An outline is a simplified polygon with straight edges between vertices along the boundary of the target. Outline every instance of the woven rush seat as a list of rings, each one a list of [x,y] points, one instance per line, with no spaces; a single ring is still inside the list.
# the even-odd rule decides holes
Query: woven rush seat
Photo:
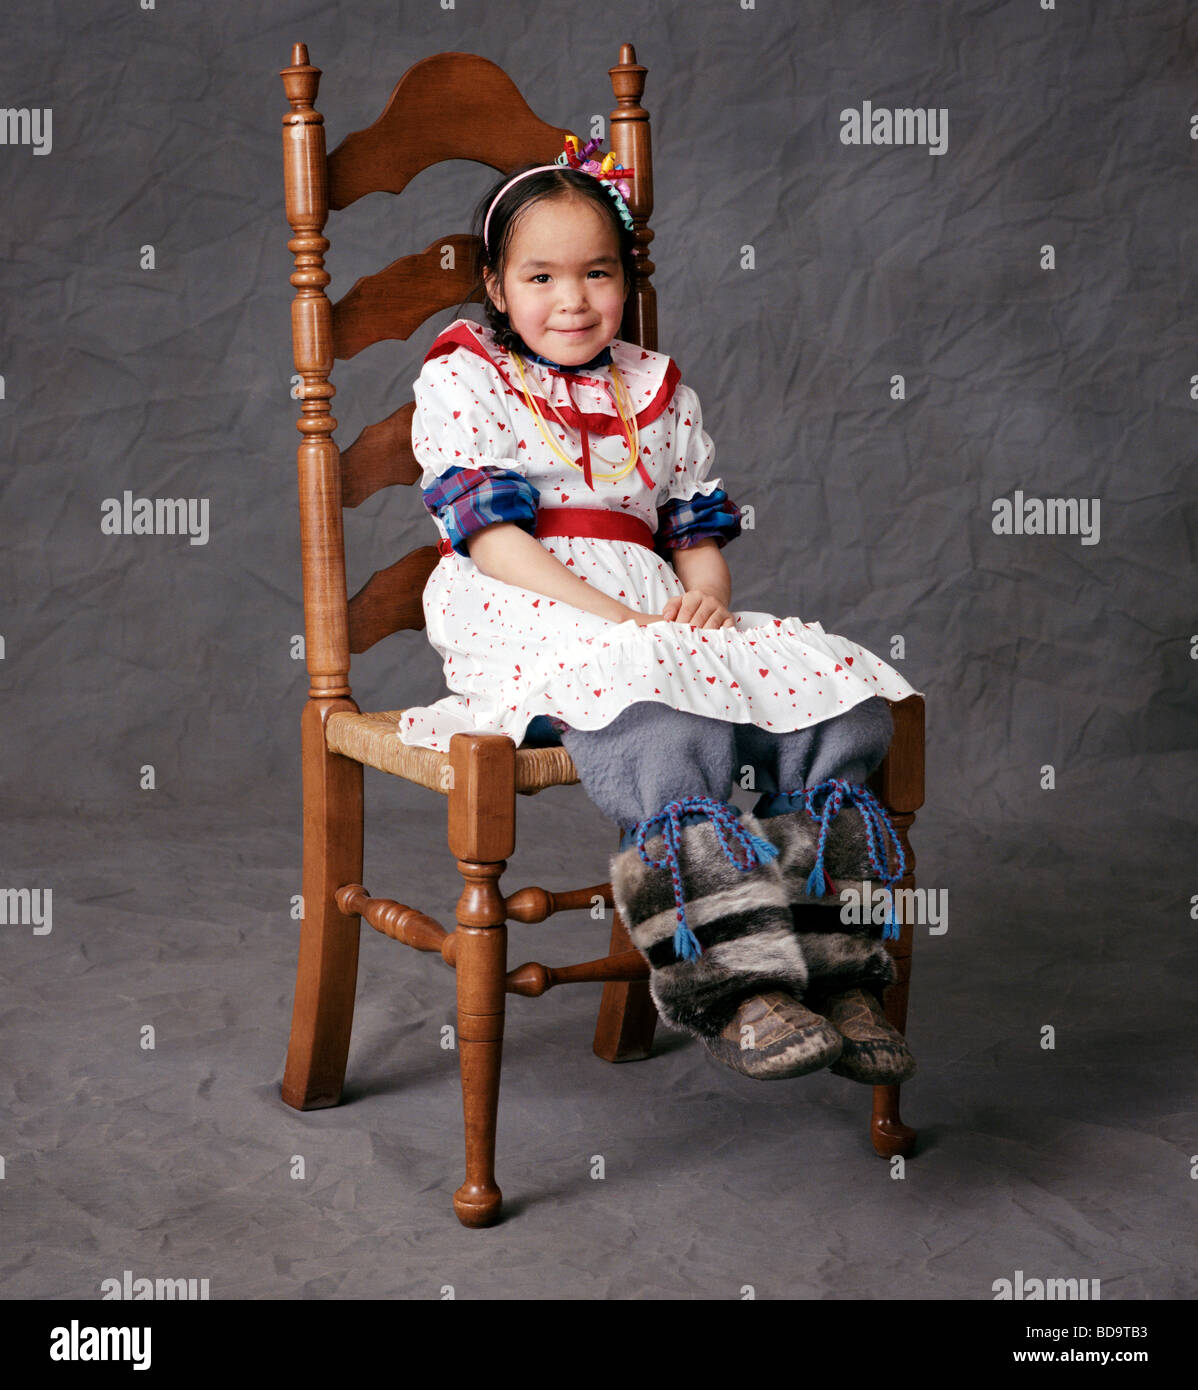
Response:
[[[333,712],[326,721],[326,740],[329,750],[351,758],[360,763],[401,777],[447,795],[450,783],[447,773],[450,763],[449,756],[431,749],[403,744],[397,735],[404,709],[369,713]],[[526,747],[522,745],[516,749],[516,793],[530,795],[553,786],[577,784],[579,780],[572,759],[563,747]]]

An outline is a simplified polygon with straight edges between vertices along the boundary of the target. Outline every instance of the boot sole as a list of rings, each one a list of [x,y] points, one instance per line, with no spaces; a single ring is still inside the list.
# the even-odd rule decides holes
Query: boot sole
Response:
[[[873,1085],[899,1084],[910,1079],[917,1071],[915,1059],[908,1054],[906,1058],[896,1057],[891,1047],[885,1046],[882,1052],[875,1054],[873,1045],[860,1043],[850,1051],[844,1049],[839,1058],[830,1068],[833,1073],[864,1084]]]
[[[717,1062],[728,1068],[753,1079],[786,1079],[812,1073],[834,1064],[842,1053],[843,1039],[830,1027],[826,1034],[822,1029],[814,1035],[814,1041],[823,1041],[823,1046],[812,1050],[813,1035],[799,1035],[766,1048],[742,1049],[738,1045],[719,1038],[703,1038],[702,1042],[709,1055]]]

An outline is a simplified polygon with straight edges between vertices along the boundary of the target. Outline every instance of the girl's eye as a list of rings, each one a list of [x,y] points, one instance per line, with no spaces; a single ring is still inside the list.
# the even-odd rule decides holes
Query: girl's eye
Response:
[[[547,273],[542,272],[530,278],[532,283],[539,283],[543,281],[547,281],[549,277]],[[597,275],[605,277],[609,277],[609,273],[601,269],[594,269],[588,272],[589,275]]]

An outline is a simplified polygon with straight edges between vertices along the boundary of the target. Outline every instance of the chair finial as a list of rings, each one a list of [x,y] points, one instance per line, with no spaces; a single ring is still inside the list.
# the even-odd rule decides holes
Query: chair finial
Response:
[[[310,64],[307,44],[295,43],[292,47],[292,64],[279,72],[283,80],[286,95],[294,109],[310,108],[314,102],[318,89],[321,70]]]
[[[621,45],[619,62],[608,70],[614,93],[620,106],[629,109],[628,114],[643,118],[648,114],[638,105],[644,91],[647,68],[637,62],[634,46],[626,43]]]

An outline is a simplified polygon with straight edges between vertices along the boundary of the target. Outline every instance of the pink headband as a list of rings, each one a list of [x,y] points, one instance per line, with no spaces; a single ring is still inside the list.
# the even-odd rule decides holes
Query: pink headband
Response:
[[[522,179],[538,172],[557,169],[563,167],[557,163],[540,166],[527,170],[511,179],[499,190],[488,209],[484,223],[483,232],[483,240],[484,246],[488,245],[488,232],[491,214],[500,197],[511,187]]]
[[[614,201],[622,221],[629,230],[634,230],[634,221],[625,200],[632,195],[629,180],[635,169],[625,168],[616,161],[614,154],[609,153],[599,158],[601,141],[595,137],[583,147],[576,136],[566,133],[563,151],[554,163],[535,167],[518,174],[507,182],[492,199],[484,221],[483,232],[484,249],[489,247],[488,236],[491,214],[500,197],[511,187],[522,179],[538,172],[569,168],[587,173],[596,178]]]

